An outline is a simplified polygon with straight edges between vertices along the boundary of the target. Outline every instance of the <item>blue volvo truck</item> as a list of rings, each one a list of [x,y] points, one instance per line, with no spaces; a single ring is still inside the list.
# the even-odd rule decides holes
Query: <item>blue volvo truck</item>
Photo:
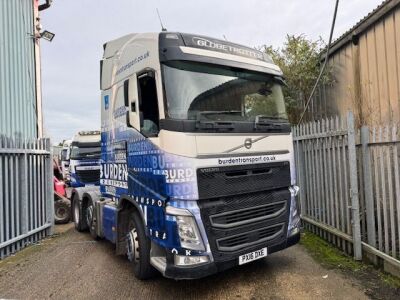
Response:
[[[115,244],[116,254],[127,256],[136,278],[149,279],[157,271],[171,279],[195,279],[260,259],[298,243],[300,237],[299,226],[300,221],[291,130],[287,117],[282,89],[284,82],[282,72],[265,53],[241,45],[204,36],[171,32],[130,34],[104,44],[104,54],[100,63],[101,101],[101,157],[100,186],[75,188],[72,192],[72,209],[76,229],[80,231],[88,230],[95,239],[105,238]]]

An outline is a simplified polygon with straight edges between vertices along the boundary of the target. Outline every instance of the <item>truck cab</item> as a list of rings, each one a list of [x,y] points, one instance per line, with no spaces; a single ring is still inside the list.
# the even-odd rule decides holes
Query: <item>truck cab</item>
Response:
[[[174,32],[130,34],[104,44],[104,54],[100,64],[101,74],[101,170],[99,191],[75,190],[74,213],[77,230],[89,229],[93,236],[107,239],[116,244],[116,252],[129,258],[136,276],[142,279],[150,277],[155,268],[167,277],[177,279],[190,279],[202,277],[261,258],[299,242],[299,215],[291,130],[287,117],[282,89],[284,82],[282,72],[265,53],[245,46],[204,36]]]
[[[70,162],[69,166],[70,184],[71,187],[79,187],[99,185],[100,181],[100,157],[101,159],[100,131],[81,131],[75,134],[71,142],[70,151]]]

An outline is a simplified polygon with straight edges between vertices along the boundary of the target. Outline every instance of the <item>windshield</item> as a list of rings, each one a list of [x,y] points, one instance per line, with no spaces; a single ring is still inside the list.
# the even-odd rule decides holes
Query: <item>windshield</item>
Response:
[[[163,66],[164,83],[167,101],[167,117],[173,119],[197,119],[201,116],[211,120],[234,121],[255,121],[257,117],[287,120],[284,99],[280,82],[271,75],[243,70],[235,70],[209,65],[176,61]]]
[[[99,159],[101,156],[101,148],[100,146],[96,147],[82,147],[72,146],[71,149],[71,153],[70,158],[74,160],[77,160],[86,158],[95,159]]]

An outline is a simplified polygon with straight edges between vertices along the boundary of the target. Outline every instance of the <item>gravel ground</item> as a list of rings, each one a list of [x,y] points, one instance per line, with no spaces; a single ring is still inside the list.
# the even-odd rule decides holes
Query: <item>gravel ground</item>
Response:
[[[297,245],[284,251],[273,254],[265,259],[199,280],[191,281],[176,281],[160,277],[147,281],[140,281],[135,278],[126,259],[115,255],[113,245],[105,241],[92,241],[90,235],[76,232],[71,224],[67,225],[58,226],[57,230],[64,232],[57,237],[46,240],[41,244],[29,247],[16,255],[0,262],[0,298],[42,299],[46,298],[63,299],[122,299],[126,298],[137,299],[301,299],[367,299],[364,289],[358,281],[338,271],[325,269],[311,258],[303,246]]]

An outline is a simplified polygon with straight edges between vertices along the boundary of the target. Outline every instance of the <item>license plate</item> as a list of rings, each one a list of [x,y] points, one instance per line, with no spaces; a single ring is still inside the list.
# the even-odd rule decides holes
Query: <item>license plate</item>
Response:
[[[239,265],[242,265],[256,260],[267,256],[267,248],[262,248],[262,249],[242,255],[239,258]]]

